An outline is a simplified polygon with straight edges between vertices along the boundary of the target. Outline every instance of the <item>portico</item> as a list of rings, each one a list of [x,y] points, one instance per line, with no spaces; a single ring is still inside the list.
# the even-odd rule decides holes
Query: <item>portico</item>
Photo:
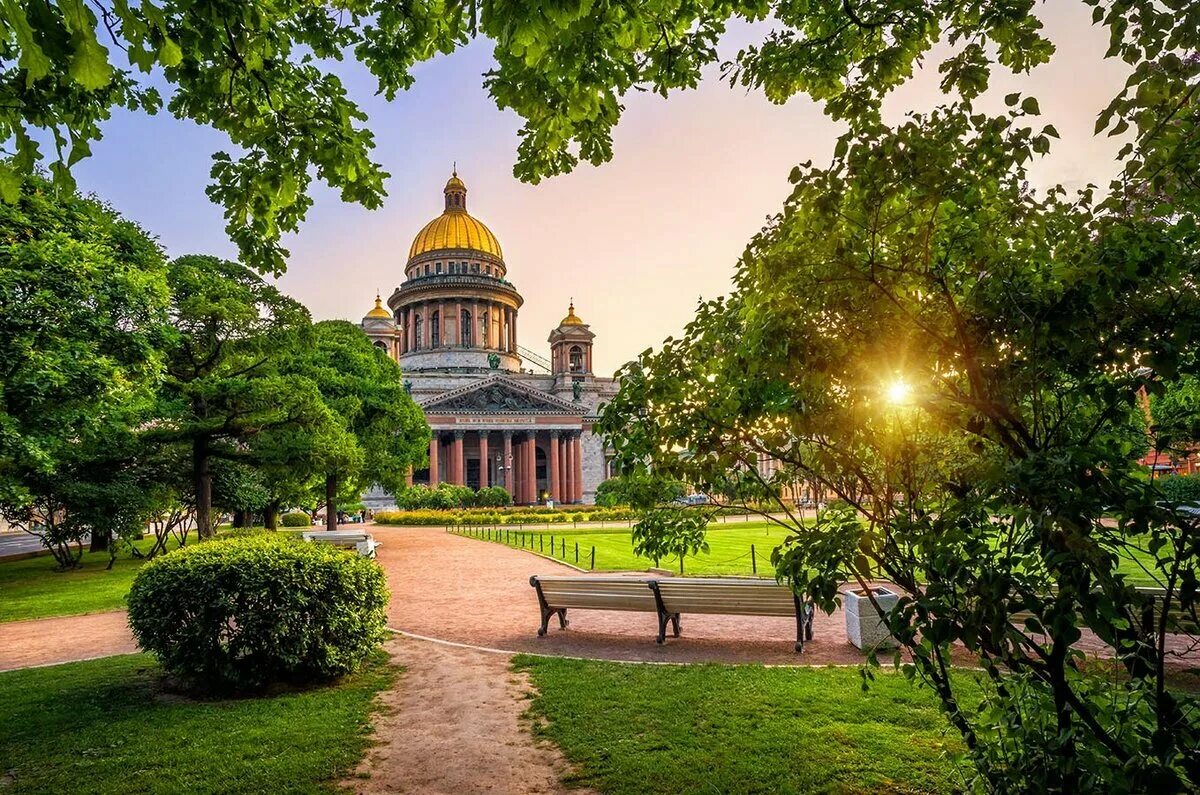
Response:
[[[428,482],[431,486],[443,482],[479,489],[496,485],[505,488],[517,504],[532,504],[549,499],[559,503],[577,503],[582,501],[582,428],[578,419],[572,424],[568,418],[547,417],[541,422],[509,423],[484,420],[487,426],[469,429],[433,426],[429,456],[431,465],[427,475],[417,472],[415,482]],[[519,424],[526,427],[510,427]]]

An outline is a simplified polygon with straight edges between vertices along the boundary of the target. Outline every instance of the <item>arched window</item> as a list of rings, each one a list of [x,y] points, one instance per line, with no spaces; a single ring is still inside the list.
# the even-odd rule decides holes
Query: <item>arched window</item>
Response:
[[[571,372],[579,372],[583,371],[583,352],[580,346],[576,345],[570,348],[569,353],[569,368]]]
[[[419,313],[415,315],[414,324],[414,349],[419,349],[424,347],[423,342],[424,323],[423,314]]]
[[[472,347],[473,330],[472,327],[471,314],[469,310],[463,309],[461,311],[459,327],[460,329],[460,343],[461,347]]]
[[[386,343],[380,340],[374,342],[375,347],[386,352],[387,351],[387,347]]]
[[[478,338],[480,342],[479,347],[486,347],[488,343],[488,331],[489,315],[487,311],[481,311],[479,318]]]
[[[435,311],[431,314],[430,325],[430,347],[440,347],[441,343],[441,328],[439,312]]]

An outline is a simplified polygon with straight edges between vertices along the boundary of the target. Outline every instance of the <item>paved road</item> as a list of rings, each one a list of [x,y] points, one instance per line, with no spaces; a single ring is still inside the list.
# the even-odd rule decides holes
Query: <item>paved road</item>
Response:
[[[15,554],[32,552],[44,549],[40,540],[36,537],[23,532],[5,532],[0,534],[0,558]]]

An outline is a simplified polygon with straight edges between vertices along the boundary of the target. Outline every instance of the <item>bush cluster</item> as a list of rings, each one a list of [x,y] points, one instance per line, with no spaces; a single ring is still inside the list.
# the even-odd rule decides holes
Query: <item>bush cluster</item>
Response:
[[[479,509],[382,511],[374,514],[375,523],[390,525],[426,525],[430,526],[461,525],[512,525],[519,524],[621,521],[637,518],[635,512],[629,509],[620,508],[608,509],[597,506],[572,506],[568,509],[542,507],[538,506],[499,510]]]
[[[1186,504],[1200,504],[1200,475],[1173,475],[1158,479],[1157,484],[1164,498],[1172,502]]]
[[[452,509],[478,507],[503,507],[511,505],[512,497],[503,487],[493,486],[477,490],[447,483],[442,483],[433,488],[418,484],[404,489],[396,495],[397,506],[404,510],[441,509]]]
[[[351,673],[385,638],[388,593],[383,572],[374,561],[324,545],[312,544],[272,533],[219,539],[183,548],[146,563],[137,574],[128,596],[130,625],[140,646],[155,655],[166,670],[202,687],[218,689],[256,689],[273,682],[307,682]]]
[[[285,513],[281,518],[281,525],[285,527],[307,527],[311,525],[311,519],[308,514],[298,511]]]

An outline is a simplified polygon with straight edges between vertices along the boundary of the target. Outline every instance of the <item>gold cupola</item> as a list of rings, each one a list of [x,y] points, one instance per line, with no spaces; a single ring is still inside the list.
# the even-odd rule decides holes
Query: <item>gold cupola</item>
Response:
[[[445,200],[444,213],[426,224],[416,236],[410,248],[409,259],[439,251],[476,252],[502,262],[503,256],[499,241],[487,226],[469,214],[466,209],[467,188],[455,169],[443,190]]]
[[[383,306],[381,296],[377,294],[374,308],[367,313],[366,317],[374,319],[393,319],[389,310]]]
[[[580,326],[585,325],[581,318],[576,315],[572,299],[569,305],[569,310],[567,316],[563,318],[559,325],[560,326]]]

